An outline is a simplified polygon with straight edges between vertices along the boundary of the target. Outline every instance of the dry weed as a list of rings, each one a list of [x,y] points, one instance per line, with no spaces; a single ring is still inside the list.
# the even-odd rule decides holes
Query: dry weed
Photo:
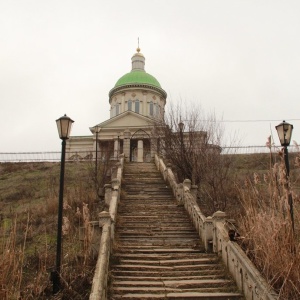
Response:
[[[240,197],[244,210],[244,214],[239,220],[239,226],[241,233],[245,238],[243,244],[247,253],[277,292],[279,293],[279,299],[286,299],[293,300],[300,299],[300,229],[299,225],[300,215],[298,197],[293,190],[293,186],[286,173],[283,154],[280,150],[279,155],[279,161],[270,165],[270,169],[268,173],[264,175],[263,181],[256,172],[253,179],[248,178],[245,185],[239,187]],[[293,232],[290,211],[289,198],[292,194],[295,201],[294,206],[295,232]]]

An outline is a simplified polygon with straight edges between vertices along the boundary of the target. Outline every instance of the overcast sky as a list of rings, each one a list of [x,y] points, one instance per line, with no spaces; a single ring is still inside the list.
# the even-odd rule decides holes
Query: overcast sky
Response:
[[[244,145],[264,145],[272,129],[277,142],[277,135],[273,127],[285,119],[294,125],[293,140],[300,141],[300,1],[282,0],[206,0],[158,0],[144,1],[140,0],[114,1],[92,0],[0,0],[0,119],[1,137],[0,152],[39,151],[61,150],[55,120],[65,113],[74,120],[72,135],[90,135],[88,128],[109,118],[108,92],[120,77],[131,70],[131,58],[137,47],[137,40],[139,36],[141,52],[146,56],[146,71],[156,77],[168,94],[167,103],[181,101],[197,103],[206,111],[214,111],[217,117],[223,120],[228,134],[237,131]]]

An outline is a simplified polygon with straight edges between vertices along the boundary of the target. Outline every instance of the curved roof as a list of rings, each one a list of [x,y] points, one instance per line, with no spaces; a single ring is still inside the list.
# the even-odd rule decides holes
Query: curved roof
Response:
[[[122,76],[116,83],[114,87],[119,87],[124,85],[133,84],[145,84],[160,88],[161,88],[161,86],[157,79],[153,76],[149,74],[142,70],[132,70],[132,71]]]

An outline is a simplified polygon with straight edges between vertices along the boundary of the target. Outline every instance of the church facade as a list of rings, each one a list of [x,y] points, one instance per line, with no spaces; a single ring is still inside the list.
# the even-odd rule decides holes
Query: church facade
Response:
[[[94,159],[96,158],[100,160],[118,158],[119,154],[124,153],[125,161],[148,162],[153,159],[156,148],[156,142],[153,133],[154,124],[159,120],[163,120],[165,109],[167,94],[162,88],[156,78],[145,71],[145,58],[138,47],[136,52],[132,58],[132,68],[130,72],[122,76],[116,83],[109,93],[110,115],[110,119],[90,127],[92,135],[88,136],[71,136],[67,143],[67,151],[69,159]]]

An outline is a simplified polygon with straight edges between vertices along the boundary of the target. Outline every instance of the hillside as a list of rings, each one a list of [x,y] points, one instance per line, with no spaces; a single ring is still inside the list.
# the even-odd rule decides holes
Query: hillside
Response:
[[[55,265],[58,197],[59,185],[60,163],[41,162],[39,163],[0,163],[0,217],[1,221],[0,236],[1,255],[0,294],[0,299],[13,299],[22,296],[22,299],[51,299],[52,286],[48,278]],[[73,162],[66,164],[65,176],[64,213],[63,261],[64,291],[64,299],[87,299],[92,278],[95,263],[94,258],[89,255],[89,250],[86,241],[90,238],[84,224],[91,220],[97,220],[97,215],[104,207],[100,205],[103,198],[97,192],[95,183],[94,162]],[[253,178],[254,172],[261,175],[267,172],[274,163],[268,154],[250,154],[246,155],[234,155],[231,168],[232,180],[243,183],[247,176]],[[294,191],[299,191],[299,168],[295,169],[293,162],[294,158],[292,153],[291,158],[291,171]],[[101,186],[105,179],[110,180],[110,176],[99,176],[98,182]],[[105,174],[104,166],[100,166],[99,175]],[[110,170],[110,166],[106,166],[106,170]],[[274,160],[279,158],[274,156]],[[23,291],[20,295],[19,290]]]
[[[55,163],[43,162],[39,163],[0,163],[0,200],[1,222],[1,250],[3,254],[1,262],[0,285],[4,287],[0,294],[0,299],[12,299],[18,297],[18,286],[23,292],[23,299],[43,299],[43,296],[51,295],[51,284],[49,284],[49,276],[55,265],[56,245],[58,196],[59,185],[60,163]],[[86,288],[88,291],[94,264],[84,257],[85,253],[88,249],[83,249],[82,236],[79,240],[79,228],[84,226],[84,221],[83,209],[90,220],[96,219],[97,214],[101,209],[95,186],[94,173],[94,165],[90,163],[67,163],[65,171],[64,216],[64,226],[65,234],[63,238],[63,272],[69,276],[65,278],[68,288],[69,297],[73,299],[85,299]]]

